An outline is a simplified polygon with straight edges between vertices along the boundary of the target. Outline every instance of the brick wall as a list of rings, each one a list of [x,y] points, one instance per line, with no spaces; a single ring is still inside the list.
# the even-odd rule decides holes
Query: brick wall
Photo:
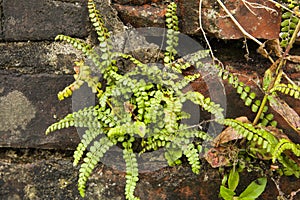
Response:
[[[70,46],[53,40],[58,33],[84,39],[90,38],[90,27],[85,0],[0,0],[0,118],[0,147],[28,147],[51,148],[73,148],[79,140],[75,130],[71,129],[60,131],[60,134],[53,134],[47,137],[43,134],[47,126],[61,118],[71,110],[71,98],[60,103],[56,97],[56,93],[72,82],[73,62],[77,59],[81,58],[81,54]],[[114,31],[123,29],[123,23],[118,19],[118,15],[125,24],[129,23],[135,26],[164,26],[164,15],[166,7],[166,2],[161,0],[145,1],[134,1],[114,0],[110,6],[109,0],[97,0],[98,6],[110,30]],[[198,0],[186,1],[178,0],[178,12],[181,21],[180,25],[183,33],[199,34],[198,21]],[[229,24],[230,20],[216,21],[217,12],[212,12],[213,6],[209,1],[203,1],[203,9],[211,19],[203,19],[215,24],[203,24],[208,29],[214,26],[216,36],[227,39],[233,36],[232,32],[228,32],[229,36],[219,34],[224,32],[221,28],[225,26],[227,31],[233,26]],[[268,27],[278,27],[279,20],[275,17],[272,23],[268,23]],[[273,37],[279,31],[274,29]],[[238,10],[242,10],[237,3]],[[216,13],[210,16],[209,13]],[[237,33],[237,29],[232,29]],[[213,30],[209,30],[212,34]]]
[[[75,131],[71,129],[62,131],[60,134],[55,134],[45,137],[44,132],[47,126],[71,111],[71,99],[59,102],[56,96],[57,92],[72,82],[72,71],[73,61],[81,57],[78,51],[74,50],[71,46],[54,41],[55,36],[61,33],[80,38],[86,38],[88,35],[88,19],[85,0],[63,0],[59,1],[41,0],[2,0],[0,3],[0,74],[0,146],[5,147],[28,147],[51,148],[72,148],[78,141],[78,137]]]

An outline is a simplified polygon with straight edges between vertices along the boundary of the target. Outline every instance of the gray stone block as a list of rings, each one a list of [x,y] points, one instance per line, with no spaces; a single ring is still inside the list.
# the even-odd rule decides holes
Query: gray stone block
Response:
[[[0,1],[0,40],[4,39],[3,38],[3,18],[2,20],[3,14],[2,1]]]
[[[15,41],[38,40],[52,40],[58,34],[64,34],[81,38],[88,36],[87,28],[88,20],[88,15],[86,7],[86,1],[79,0],[75,1],[67,1],[29,0],[3,0],[3,39],[6,41]]]
[[[82,55],[70,45],[58,42],[14,42],[10,43],[0,43],[0,70],[4,70],[10,73],[37,74],[37,73],[60,74],[73,74],[72,66],[74,65],[74,61],[82,58]]]
[[[45,131],[49,125],[55,122],[63,117],[71,111],[71,100],[69,99],[60,102],[57,98],[57,92],[62,89],[73,81],[73,77],[66,75],[49,75],[45,74],[33,75],[24,75],[18,76],[10,74],[0,74],[0,136],[0,147],[33,148],[46,148],[69,149],[74,149],[79,141],[79,137],[75,129],[68,129],[46,136]]]
[[[73,74],[72,66],[74,61],[81,58],[80,53],[70,46],[57,42],[14,42],[10,43],[0,43],[0,118],[0,147],[39,148],[60,148],[65,149],[74,148],[77,144],[79,138],[75,129],[70,129],[46,136],[44,133],[47,127],[70,112],[71,110],[71,102],[70,98],[60,103],[57,98],[57,93],[72,82],[74,78],[69,74]]]

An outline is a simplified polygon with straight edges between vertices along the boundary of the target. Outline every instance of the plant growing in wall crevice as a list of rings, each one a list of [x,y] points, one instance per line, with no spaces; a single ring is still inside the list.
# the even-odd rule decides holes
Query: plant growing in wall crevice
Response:
[[[74,153],[74,167],[81,163],[79,171],[78,189],[81,196],[85,196],[86,183],[96,165],[108,150],[115,145],[121,146],[126,166],[126,178],[125,195],[126,199],[138,199],[134,193],[139,177],[138,156],[146,152],[164,149],[164,157],[170,166],[181,164],[181,158],[185,156],[195,175],[201,172],[200,154],[205,153],[202,144],[213,141],[213,137],[198,124],[189,124],[181,123],[183,119],[188,119],[192,116],[183,110],[183,104],[189,101],[211,114],[214,122],[231,127],[243,138],[247,140],[246,144],[249,155],[237,155],[244,157],[261,154],[264,160],[277,161],[282,165],[278,168],[288,175],[300,176],[300,166],[291,158],[290,153],[299,156],[299,145],[289,140],[277,138],[274,132],[277,128],[271,129],[268,125],[277,126],[277,122],[273,120],[273,115],[267,112],[268,108],[265,99],[277,103],[276,91],[286,93],[299,100],[299,87],[294,84],[285,84],[280,82],[282,60],[286,57],[281,57],[279,61],[274,63],[264,77],[263,87],[267,96],[261,101],[249,86],[240,81],[237,76],[217,65],[211,64],[212,68],[217,69],[221,78],[228,81],[237,91],[241,98],[257,115],[253,123],[245,122],[235,119],[225,118],[222,107],[199,92],[193,91],[182,92],[184,88],[202,75],[198,73],[182,77],[182,72],[191,68],[200,69],[204,67],[203,60],[209,56],[209,52],[205,50],[198,51],[189,60],[177,59],[178,53],[176,49],[178,44],[178,18],[176,14],[176,4],[172,3],[168,6],[166,17],[166,25],[167,29],[166,42],[167,46],[164,55],[162,66],[151,65],[151,67],[128,54],[112,51],[110,35],[93,0],[88,0],[89,18],[97,33],[99,44],[97,50],[84,41],[63,35],[57,35],[56,40],[64,41],[71,44],[88,58],[102,75],[101,80],[99,76],[93,75],[92,66],[83,61],[76,62],[74,82],[58,93],[58,98],[62,100],[72,95],[73,91],[79,89],[85,82],[97,96],[97,105],[84,108],[69,114],[59,121],[48,127],[46,134],[63,128],[67,128],[72,126],[86,129]],[[124,74],[120,72],[118,62],[121,58],[127,60],[137,66]],[[266,179],[262,178],[257,181],[264,183]],[[135,149],[137,143],[141,150]],[[230,187],[233,192],[235,187]],[[294,127],[297,131],[299,127]]]

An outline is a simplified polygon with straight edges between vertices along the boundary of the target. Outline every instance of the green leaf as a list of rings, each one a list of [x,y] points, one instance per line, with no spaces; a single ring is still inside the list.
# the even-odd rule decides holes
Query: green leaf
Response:
[[[141,137],[144,137],[146,133],[146,126],[143,122],[137,121],[135,122],[134,123],[135,129],[137,134]]]
[[[233,191],[224,186],[221,186],[220,189],[220,196],[225,200],[233,200],[233,198],[236,193]]]
[[[272,73],[271,69],[267,69],[265,72],[263,80],[263,90],[266,91],[267,91],[268,88],[271,82],[272,78]]]
[[[231,169],[228,180],[228,186],[230,190],[234,191],[238,185],[239,181],[239,174],[235,169]]]
[[[182,157],[182,150],[178,148],[167,148],[165,153],[165,157],[168,162],[169,166],[174,166],[175,163],[176,165],[176,161]]]
[[[248,187],[240,194],[239,199],[255,199],[261,195],[265,189],[267,182],[267,178],[263,177],[265,178],[259,178],[254,181],[252,181]]]

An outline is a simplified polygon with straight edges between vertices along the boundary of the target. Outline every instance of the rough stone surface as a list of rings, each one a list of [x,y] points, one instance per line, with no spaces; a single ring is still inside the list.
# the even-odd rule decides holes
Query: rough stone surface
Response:
[[[243,1],[229,0],[224,2],[224,4],[236,19],[239,23],[248,33],[257,38],[270,39],[278,38],[280,29],[281,15],[280,8],[276,7],[273,3],[263,0],[249,0],[246,5]],[[212,34],[216,37],[223,39],[237,39],[245,37],[242,33],[228,16],[222,8],[216,3],[212,1],[204,1],[203,6],[202,14],[203,22],[203,26],[206,31]],[[196,27],[192,28],[194,26],[189,26],[190,19],[188,19],[182,23],[188,23],[183,27],[189,27],[191,30],[186,32],[191,33],[197,29]],[[184,12],[191,12],[189,6],[186,6]],[[183,5],[184,4],[191,1],[182,1]],[[184,16],[190,16],[183,13],[181,14]],[[250,3],[255,3],[251,6]]]
[[[113,3],[116,3],[124,5],[125,4],[140,5],[152,3],[155,3],[165,1],[163,0],[113,0]]]
[[[23,0],[3,0],[2,6],[3,14],[3,34],[1,39],[7,41],[15,41],[38,40],[51,40],[58,34],[64,34],[79,37],[85,37],[88,35],[87,28],[88,17],[86,7],[86,1],[81,0],[75,1],[63,1],[65,0],[58,1],[36,0],[27,1]]]
[[[280,24],[281,19],[280,14],[280,9],[271,3],[263,0],[256,1],[252,0],[246,1],[250,3],[257,3],[253,5],[247,4],[248,8],[246,6],[242,1],[228,0],[230,1],[224,1],[225,5],[237,20],[244,28],[249,33],[257,38],[270,39],[277,38],[279,34]],[[157,26],[164,27],[164,14],[166,10],[166,7],[163,2],[157,1],[140,1],[133,5],[131,1],[115,1],[114,6],[118,11],[122,20],[127,24],[128,23],[136,27]],[[202,6],[202,21],[204,30],[212,36],[223,39],[238,39],[244,37],[242,33],[226,14],[216,1],[212,1],[204,0]],[[200,35],[202,34],[199,28],[199,0],[191,0],[187,1],[183,0],[178,0],[178,12],[180,19],[180,29],[182,33],[196,35]],[[262,8],[257,8],[258,4],[266,7]]]
[[[31,150],[1,149],[0,154],[0,196],[1,200],[16,200],[20,199],[29,200],[34,199],[73,200],[83,199],[78,195],[77,186],[78,169],[72,166],[72,157],[70,152]],[[199,175],[193,174],[189,167],[185,165],[171,168],[169,167],[161,168],[155,171],[143,173],[139,176],[139,181],[136,188],[136,195],[143,200],[171,200],[175,199],[188,200],[206,199],[213,200],[217,200],[222,177],[218,170],[213,169],[205,164],[203,164],[202,169]],[[124,171],[120,171],[102,164],[99,164],[94,171],[93,175],[88,179],[85,199],[118,200],[124,200],[125,175]],[[279,185],[283,193],[287,196],[293,191],[299,189],[300,180],[292,177],[281,177]],[[275,200],[278,194],[278,191],[274,183],[269,178],[266,190],[258,200]],[[258,171],[250,173],[243,173],[240,177],[240,183],[237,189],[238,194],[242,191],[246,185],[260,176]],[[293,199],[299,199],[299,192]]]
[[[73,149],[78,142],[79,137],[75,129],[64,130],[48,136],[45,135],[45,131],[48,126],[64,116],[71,111],[71,100],[66,100],[60,103],[57,99],[57,92],[72,82],[72,76],[40,75],[20,75],[0,74],[0,90],[1,88],[0,99],[1,115],[0,122],[1,127],[0,130],[0,147],[36,148],[42,148]]]
[[[109,0],[95,0],[97,8],[101,14],[104,20],[105,24],[109,30],[116,34],[116,33],[123,32],[124,30],[124,26],[123,22],[119,19],[118,14],[118,13],[111,4],[111,1]]]
[[[165,22],[164,21],[164,17],[166,10],[166,6],[161,5],[160,7],[155,7],[148,4],[147,4],[140,6],[132,6],[126,5],[114,4],[114,6],[119,13],[122,20],[125,24],[129,24],[135,27],[164,27]]]
[[[35,116],[36,111],[34,107],[28,99],[20,92],[16,90],[15,90],[6,95],[7,96],[0,97],[0,110],[2,111],[0,114],[0,118],[4,120],[0,120],[0,131],[9,131],[13,133],[17,132],[18,127],[22,129],[20,130],[25,130],[25,129],[27,125]]]
[[[58,42],[13,42],[11,43],[0,43],[0,70],[4,70],[8,73],[36,74],[40,73],[59,74],[73,74],[72,66],[75,64],[73,62],[77,59],[81,59],[83,56],[70,45],[63,44]]]

